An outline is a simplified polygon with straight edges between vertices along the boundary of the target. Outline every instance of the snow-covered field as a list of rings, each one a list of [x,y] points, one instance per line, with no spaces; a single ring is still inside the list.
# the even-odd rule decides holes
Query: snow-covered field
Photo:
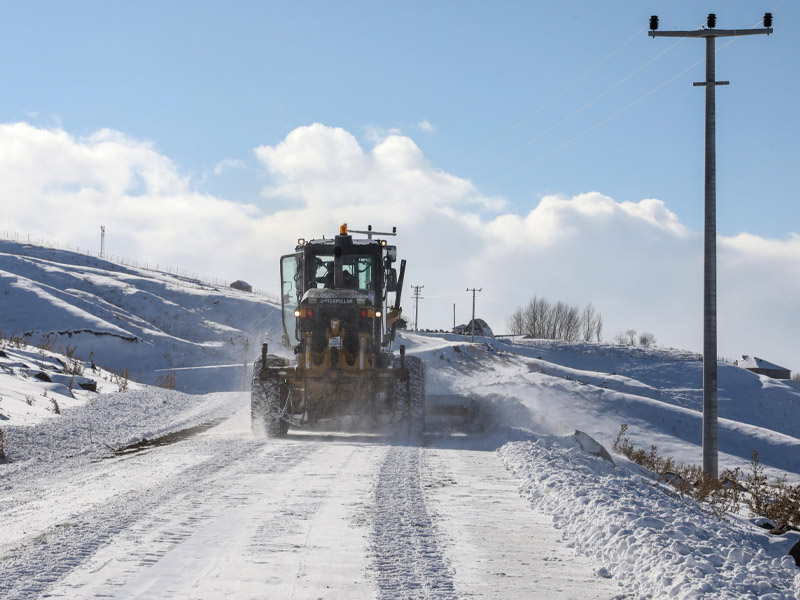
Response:
[[[5,342],[0,359],[0,422],[7,461],[0,465],[0,597],[239,598],[800,598],[800,571],[787,552],[798,540],[797,532],[770,536],[745,514],[721,518],[651,478],[647,471],[614,454],[613,463],[596,455],[588,435],[609,450],[623,422],[633,442],[685,462],[699,462],[702,363],[695,354],[669,349],[633,349],[604,344],[575,344],[517,339],[506,341],[404,333],[402,344],[426,362],[429,399],[481,400],[484,432],[469,432],[431,427],[420,444],[390,433],[291,432],[286,440],[255,440],[250,432],[248,395],[240,392],[241,366],[203,390],[203,379],[193,379],[192,391],[229,390],[191,395],[119,379],[118,369],[142,370],[155,382],[155,365],[169,357],[172,366],[208,366],[244,352],[240,345],[225,356],[223,338],[251,336],[251,361],[262,338],[273,341],[275,332],[259,321],[277,312],[269,303],[233,291],[208,289],[161,274],[84,264],[72,256],[5,245],[0,257],[0,327],[5,337],[27,333],[31,343],[55,331],[73,331],[73,337],[58,336],[49,350]],[[800,387],[720,363],[720,467],[746,467],[754,448],[771,475],[800,481]],[[78,346],[72,353],[110,369],[83,363],[81,376],[65,353],[67,344]],[[115,335],[76,334],[82,328]],[[97,393],[79,386],[94,381]],[[139,348],[161,353],[157,360]]]

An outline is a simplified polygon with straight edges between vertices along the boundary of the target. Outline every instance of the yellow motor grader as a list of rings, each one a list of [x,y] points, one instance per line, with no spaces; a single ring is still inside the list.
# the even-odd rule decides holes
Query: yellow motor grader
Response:
[[[424,364],[420,358],[406,355],[404,346],[400,345],[398,357],[391,350],[401,312],[400,304],[406,261],[400,261],[399,275],[394,265],[397,258],[396,248],[382,239],[372,239],[371,227],[366,239],[354,239],[344,224],[334,238],[299,240],[294,253],[281,257],[283,345],[295,353],[294,361],[270,354],[265,343],[253,369],[251,411],[253,433],[270,437],[285,436],[290,427],[349,427],[373,429],[392,422],[412,434],[421,434],[424,429],[425,381]],[[394,296],[391,306],[389,293]]]

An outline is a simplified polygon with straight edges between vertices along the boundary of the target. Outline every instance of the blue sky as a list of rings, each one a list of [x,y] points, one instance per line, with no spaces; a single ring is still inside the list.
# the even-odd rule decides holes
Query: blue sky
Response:
[[[426,285],[420,326],[438,328],[451,324],[453,303],[459,303],[459,322],[467,321],[468,286],[493,290],[479,298],[479,314],[501,332],[506,316],[536,293],[575,304],[593,302],[606,318],[606,340],[625,328],[653,331],[662,343],[698,350],[701,342],[704,92],[691,84],[704,78],[704,42],[647,37],[648,16],[659,14],[662,29],[698,29],[714,11],[720,28],[758,27],[764,11],[774,12],[776,34],[718,41],[717,79],[732,81],[717,92],[720,353],[759,355],[796,369],[800,362],[794,331],[800,287],[800,210],[794,177],[800,171],[798,98],[798,3],[784,0],[648,0],[572,2],[30,2],[4,5],[0,44],[0,229],[96,248],[100,223],[107,226],[109,253],[277,289],[277,257],[292,249],[294,239],[331,233],[345,219],[353,227],[399,228],[398,245],[409,261],[409,283]]]
[[[135,2],[20,3],[4,6],[1,117],[4,122],[23,120],[45,126],[59,125],[76,136],[107,127],[152,142],[202,189],[232,199],[258,202],[264,177],[250,170],[214,176],[214,166],[223,159],[252,160],[252,147],[276,143],[295,127],[316,122],[342,127],[364,140],[368,127],[410,134],[434,166],[472,180],[484,193],[504,196],[520,213],[530,209],[543,194],[600,191],[621,201],[660,197],[690,228],[699,228],[702,218],[703,92],[690,83],[703,78],[702,64],[623,114],[548,157],[541,158],[634,101],[703,57],[703,41],[688,39],[567,122],[492,167],[494,163],[543,133],[673,44],[674,40],[648,38],[644,29],[650,14],[659,13],[663,28],[699,28],[708,12],[718,11],[719,27],[754,26],[766,10],[775,10],[776,35],[741,39],[717,55],[718,79],[731,79],[732,85],[718,91],[719,232],[730,235],[743,231],[780,237],[795,229],[800,215],[793,178],[798,169],[797,62],[798,3],[757,0],[698,1],[660,0],[644,2],[345,2]],[[632,36],[636,37],[574,87],[478,156],[470,157],[554,97]],[[422,133],[416,125],[425,120],[436,130]]]

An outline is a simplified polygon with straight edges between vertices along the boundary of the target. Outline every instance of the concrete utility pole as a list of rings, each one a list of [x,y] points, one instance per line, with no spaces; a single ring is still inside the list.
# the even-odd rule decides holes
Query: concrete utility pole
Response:
[[[418,312],[419,300],[424,299],[424,297],[420,296],[420,292],[424,287],[424,285],[420,286],[410,286],[414,291],[415,318],[414,325],[414,332],[418,331]]]
[[[481,292],[483,288],[467,288],[467,292],[471,291],[473,296],[472,303],[472,309],[471,332],[471,342],[475,343],[474,342],[474,336],[475,316],[475,312],[476,292]]]
[[[729,85],[728,81],[715,81],[715,38],[773,33],[771,13],[766,13],[763,20],[764,28],[729,30],[716,30],[716,14],[708,14],[706,29],[687,31],[658,31],[658,16],[651,16],[649,37],[683,37],[706,38],[706,77],[704,82],[696,82],[692,85],[705,87],[705,196],[704,311],[703,374],[703,468],[710,477],[718,478],[718,470],[717,328],[716,307],[716,178],[715,113],[715,89],[717,85]]]

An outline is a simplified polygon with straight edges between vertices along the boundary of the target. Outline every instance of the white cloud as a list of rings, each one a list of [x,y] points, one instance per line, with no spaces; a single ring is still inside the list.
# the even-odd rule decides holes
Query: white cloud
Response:
[[[97,247],[99,224],[107,225],[109,252],[232,279],[241,277],[263,287],[277,289],[277,257],[293,248],[296,238],[331,235],[342,221],[360,229],[369,224],[380,230],[397,225],[399,253],[408,260],[407,284],[424,284],[427,297],[419,307],[422,327],[445,328],[452,324],[452,303],[456,303],[459,322],[467,321],[471,300],[466,287],[484,287],[478,298],[478,313],[501,332],[505,317],[534,294],[581,304],[592,301],[605,317],[607,338],[622,329],[652,330],[662,343],[695,349],[701,348],[702,240],[657,198],[623,203],[595,191],[571,197],[545,196],[522,214],[505,212],[503,199],[483,195],[470,181],[433,168],[413,140],[393,132],[380,136],[366,149],[347,130],[316,124],[297,128],[276,144],[255,148],[255,157],[271,179],[261,206],[244,205],[202,193],[151,145],[106,129],[81,140],[59,129],[43,129],[19,123],[0,125],[0,196],[3,200],[4,228],[86,247]],[[719,314],[721,355],[755,354],[800,370],[794,323],[800,294],[800,236],[792,234],[782,241],[745,234],[719,241]]]
[[[370,125],[365,128],[365,138],[372,143],[377,143],[379,142],[389,135],[401,135],[402,133],[399,128],[388,128],[388,129],[372,125]]]
[[[225,159],[216,163],[214,170],[214,174],[219,176],[220,175],[227,171],[241,169],[245,169],[246,165],[243,160],[235,159]]]
[[[419,130],[425,133],[431,134],[436,132],[437,128],[426,120],[422,120],[424,121],[419,122],[417,126]]]

